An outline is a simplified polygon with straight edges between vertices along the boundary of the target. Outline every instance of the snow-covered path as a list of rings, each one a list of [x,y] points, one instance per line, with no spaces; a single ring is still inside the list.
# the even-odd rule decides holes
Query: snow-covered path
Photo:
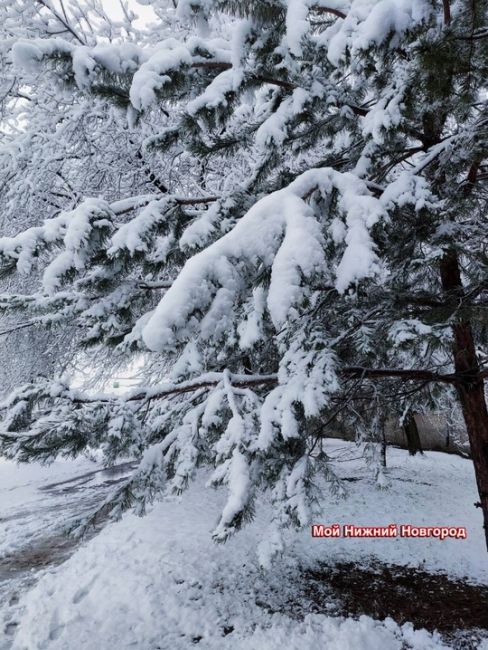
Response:
[[[205,489],[205,475],[200,476],[185,495],[156,505],[144,520],[129,514],[120,522],[107,526],[98,536],[83,544],[63,565],[44,568],[37,584],[21,595],[19,602],[2,609],[12,622],[8,643],[18,650],[90,650],[95,647],[107,650],[185,650],[196,646],[202,650],[305,650],[316,647],[328,650],[398,650],[405,648],[428,650],[446,647],[437,636],[409,625],[399,626],[391,620],[376,621],[366,615],[358,619],[341,617],[333,600],[324,602],[321,612],[302,617],[304,604],[297,601],[306,567],[349,561],[366,567],[372,560],[442,572],[474,582],[488,583],[488,561],[484,550],[479,513],[472,505],[476,495],[471,463],[457,457],[434,453],[412,459],[402,450],[389,451],[391,489],[380,491],[359,459],[356,446],[330,440],[329,448],[343,477],[356,480],[346,481],[350,497],[344,500],[325,499],[322,523],[453,525],[468,527],[468,540],[407,539],[312,539],[309,530],[289,534],[287,553],[268,571],[261,570],[256,558],[256,545],[266,532],[271,512],[263,501],[253,522],[224,545],[214,545],[209,536],[225,495]],[[47,492],[50,496],[43,506],[68,506],[57,522],[73,509],[70,500],[74,495],[38,489],[54,481],[42,475],[25,485],[8,509],[41,506]],[[37,523],[27,516],[24,533],[13,519],[0,548],[10,553],[27,534],[31,543],[40,536],[40,520],[43,532],[56,530],[55,512],[47,508]],[[54,482],[67,478],[73,467],[60,470]],[[79,474],[86,473],[86,468],[79,467]],[[82,478],[77,483],[82,494]]]
[[[128,472],[126,464],[107,471],[93,461],[84,458],[73,461],[58,461],[49,466],[33,465],[19,465],[0,459],[0,600],[3,615],[0,621],[4,634],[0,634],[0,650],[9,647],[15,625],[10,622],[11,608],[15,606],[21,593],[34,584],[39,573],[47,567],[56,566],[73,553],[78,544],[74,538],[65,535],[65,527],[72,520],[93,508],[114,485]]]

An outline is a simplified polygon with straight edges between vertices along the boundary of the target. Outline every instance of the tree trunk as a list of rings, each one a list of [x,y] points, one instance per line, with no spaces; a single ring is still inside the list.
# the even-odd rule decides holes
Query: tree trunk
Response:
[[[415,455],[417,452],[422,453],[422,449],[420,437],[417,425],[415,418],[415,414],[413,411],[409,410],[408,414],[407,414],[404,426],[404,430],[407,440],[407,444],[410,455]]]
[[[381,461],[382,467],[386,469],[387,465],[387,446],[386,431],[384,425],[383,427],[382,433],[381,450]]]
[[[468,321],[461,321],[453,325],[453,351],[455,370],[457,377],[456,388],[462,409],[470,444],[480,502],[476,505],[482,509],[486,543],[488,549],[488,412],[485,397],[483,380],[479,375],[479,367],[471,325]],[[452,297],[458,297],[462,299],[463,291],[458,257],[455,250],[447,250],[441,260],[440,269],[442,288]]]

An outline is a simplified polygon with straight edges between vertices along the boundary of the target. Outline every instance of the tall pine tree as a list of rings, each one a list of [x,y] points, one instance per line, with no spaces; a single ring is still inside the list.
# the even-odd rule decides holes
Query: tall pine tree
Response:
[[[11,59],[36,101],[42,101],[47,79],[75,104],[117,107],[124,120],[120,138],[151,166],[152,190],[115,200],[112,194],[78,197],[76,205],[15,236],[0,240],[0,258],[5,269],[39,273],[39,286],[27,294],[1,296],[4,310],[22,309],[59,325],[76,323],[84,343],[145,360],[146,383],[124,397],[83,393],[50,378],[18,388],[3,404],[1,452],[23,461],[79,453],[88,447],[102,448],[108,464],[126,456],[140,458],[139,468],[101,509],[116,514],[133,505],[142,513],[147,502],[165,490],[183,490],[199,466],[213,467],[210,485],[227,485],[228,498],[213,536],[222,541],[251,517],[258,493],[269,490],[276,507],[271,551],[280,550],[279,528],[307,523],[319,497],[320,475],[338,487],[322,442],[339,421],[379,441],[386,414],[401,417],[412,409],[435,408],[449,397],[460,400],[468,433],[488,540],[488,416],[484,392],[488,263],[486,254],[487,106],[488,21],[486,4],[461,0],[181,0],[176,4],[161,0],[154,4],[162,24],[125,40],[90,36],[84,44],[60,37],[15,39]],[[100,107],[97,128],[102,135],[110,113]]]

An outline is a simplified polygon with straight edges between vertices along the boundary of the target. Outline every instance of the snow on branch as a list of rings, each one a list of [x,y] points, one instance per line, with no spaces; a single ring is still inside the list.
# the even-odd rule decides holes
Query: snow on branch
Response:
[[[8,458],[25,461],[37,458],[47,462],[61,455],[77,455],[88,447],[104,447],[108,463],[122,456],[140,457],[142,449],[159,439],[174,489],[183,490],[202,453],[213,457],[217,465],[210,484],[228,483],[230,487],[229,503],[215,535],[221,540],[242,523],[242,517],[252,509],[252,496],[239,482],[253,471],[250,466],[272,447],[277,448],[289,439],[301,440],[294,404],[301,401],[308,417],[316,415],[328,399],[316,390],[338,391],[329,351],[323,357],[318,349],[311,356],[291,347],[278,375],[251,375],[233,374],[228,371],[208,373],[183,382],[136,389],[125,396],[88,395],[63,383],[44,379],[19,387],[0,404],[0,452]],[[358,380],[379,379],[455,384],[461,382],[477,382],[488,375],[488,368],[481,369],[476,376],[444,375],[435,372],[411,369],[344,367],[338,373],[344,377]],[[170,408],[160,405],[160,400],[181,397],[191,392],[191,399],[172,400]],[[225,424],[223,434],[215,438],[215,428]],[[300,380],[309,386],[299,387]],[[330,385],[324,389],[325,380]]]
[[[353,57],[372,47],[379,46],[391,39],[391,46],[396,47],[405,33],[414,29],[425,23],[433,14],[433,4],[427,0],[359,0],[353,0],[344,20],[337,21],[333,28],[327,30],[318,38],[322,45],[326,45],[328,59],[334,65],[339,65],[348,52]]]
[[[147,58],[147,53],[139,47],[132,43],[110,44],[100,44],[90,48],[84,45],[79,46],[60,38],[51,38],[47,39],[38,39],[20,40],[13,45],[12,52],[12,59],[15,67],[35,70],[43,60],[60,58],[70,60],[76,84],[80,89],[89,87],[97,72],[102,69],[117,75],[134,74]]]
[[[215,466],[209,485],[227,485],[228,497],[213,535],[214,541],[224,541],[252,517],[256,488],[262,479],[266,464],[262,462],[271,447],[279,450],[281,442],[294,437],[298,445],[293,461],[279,463],[271,498],[276,502],[278,524],[285,526],[290,522],[302,526],[309,523],[318,492],[312,478],[319,471],[329,473],[326,459],[312,455],[313,437],[301,445],[297,421],[293,426],[293,401],[302,401],[309,416],[316,412],[314,385],[323,383],[324,372],[328,378],[331,392],[337,389],[329,352],[301,356],[302,339],[297,339],[295,347],[291,346],[278,375],[246,375],[223,372],[205,374],[188,381],[136,390],[124,397],[97,395],[88,396],[63,384],[46,380],[20,387],[1,404],[0,451],[8,458],[26,461],[36,458],[47,462],[61,455],[76,455],[93,445],[104,449],[108,464],[121,456],[139,458],[139,464],[129,479],[120,487],[90,516],[76,524],[78,534],[108,516],[116,518],[130,508],[143,515],[148,503],[166,490],[179,492],[185,488],[202,458],[211,459]],[[394,378],[407,380],[455,382],[456,378],[424,371],[352,367],[342,369],[342,374],[354,378]],[[192,392],[192,399],[172,400],[172,408],[158,407],[158,400],[182,396]],[[281,437],[275,436],[272,430],[281,411]],[[308,379],[310,385],[308,398],[297,383]],[[224,424],[225,431],[215,438],[215,428]],[[272,388],[263,402],[260,389]],[[46,403],[52,404],[46,412]]]
[[[129,97],[133,107],[139,111],[146,110],[156,101],[157,93],[167,84],[172,82],[175,76],[193,67],[214,65],[218,68],[223,65],[229,68],[231,53],[227,44],[221,39],[214,40],[191,37],[185,43],[172,38],[166,39],[151,49],[143,49],[132,43],[110,44],[100,44],[93,47],[77,46],[61,38],[20,40],[13,45],[12,58],[16,67],[34,71],[43,60],[60,58],[70,61],[75,83],[81,89],[87,89],[96,82],[101,70],[116,75],[129,76],[131,80]]]
[[[425,22],[432,14],[432,3],[425,0],[354,0],[350,3],[346,0],[286,0],[286,41],[291,52],[296,56],[301,57],[304,38],[312,38],[308,14],[312,11],[317,14],[326,14],[339,19],[315,39],[321,44],[327,46],[328,59],[334,65],[338,65],[348,51],[352,56],[359,52],[382,44],[390,38],[395,46],[404,33],[415,28]],[[449,25],[450,21],[449,0],[443,0],[445,25]]]
[[[271,275],[267,298],[267,307],[273,323],[277,329],[286,321],[291,309],[298,305],[308,290],[305,283],[313,277],[326,275],[329,270],[325,259],[323,230],[312,209],[305,199],[317,190],[325,197],[335,190],[339,193],[338,205],[345,218],[341,233],[336,227],[336,239],[345,243],[344,252],[336,270],[336,288],[342,292],[352,283],[375,273],[378,267],[377,259],[368,230],[385,214],[381,202],[372,196],[365,183],[352,174],[338,172],[330,168],[308,170],[287,187],[260,200],[239,221],[232,231],[189,260],[159,305],[143,332],[144,341],[151,350],[160,351],[173,346],[176,341],[188,340],[200,328],[200,335],[211,337],[217,321],[224,317],[232,319],[231,309],[238,295],[248,290],[243,280],[261,264],[268,269]],[[325,214],[323,220],[327,226],[328,218]],[[194,315],[197,309],[202,317]]]
[[[46,290],[52,292],[59,284],[60,278],[72,269],[80,270],[86,267],[103,245],[104,240],[113,228],[113,214],[108,203],[100,199],[89,198],[72,211],[64,211],[56,217],[46,220],[42,226],[29,228],[16,236],[0,238],[0,261],[4,264],[15,262],[19,272],[26,274],[30,272],[34,261],[40,251],[62,245],[64,250],[54,258],[46,268],[43,275],[43,283]]]
[[[74,209],[61,212],[58,216],[45,220],[43,225],[30,228],[12,237],[0,237],[0,262],[7,266],[14,262],[20,274],[28,274],[41,251],[63,247],[62,252],[54,256],[51,262],[44,271],[43,280],[44,287],[49,293],[58,287],[60,278],[71,269],[81,270],[87,267],[89,261],[95,253],[104,248],[106,239],[112,234],[108,248],[108,254],[113,255],[124,248],[133,253],[137,250],[145,250],[146,244],[144,239],[155,225],[161,222],[172,207],[213,203],[219,200],[217,196],[189,198],[171,195],[158,200],[152,195],[144,195],[118,201],[111,204],[101,199],[87,198]],[[142,210],[136,217],[125,224],[117,226],[114,221],[115,216],[119,216],[138,209]]]
[[[256,388],[277,385],[279,381],[279,374],[261,375],[248,375],[227,373],[227,379],[224,373],[211,372],[180,383],[168,383],[143,389],[135,389],[122,397],[113,395],[101,394],[88,395],[77,389],[71,389],[55,383],[49,394],[51,398],[61,399],[76,404],[107,404],[155,401],[178,395],[182,395],[215,388],[221,385],[227,386],[227,390],[234,389]],[[368,368],[360,366],[346,366],[338,369],[338,373],[346,378],[359,379],[395,379],[431,383],[435,382],[453,384],[463,379],[452,373],[444,374],[422,369],[396,368]],[[0,404],[0,410],[9,408],[17,397],[17,393],[13,393],[11,397]],[[488,377],[488,369],[481,369],[478,375],[480,379]]]
[[[308,20],[308,15],[310,11],[321,13],[328,13],[342,19],[346,18],[345,7],[346,3],[342,0],[331,0],[326,2],[323,0],[287,0],[286,21],[286,34],[287,42],[291,52],[297,56],[302,55],[302,40],[310,29],[310,24]]]

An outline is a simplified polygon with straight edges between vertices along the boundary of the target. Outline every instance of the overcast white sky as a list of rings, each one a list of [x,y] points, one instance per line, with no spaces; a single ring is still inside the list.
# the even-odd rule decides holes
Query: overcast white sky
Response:
[[[136,24],[141,23],[148,22],[154,19],[155,15],[151,7],[141,5],[135,0],[129,0],[128,4],[132,9],[140,18]],[[119,0],[102,0],[102,2],[108,15],[117,17],[121,16],[121,10]]]

